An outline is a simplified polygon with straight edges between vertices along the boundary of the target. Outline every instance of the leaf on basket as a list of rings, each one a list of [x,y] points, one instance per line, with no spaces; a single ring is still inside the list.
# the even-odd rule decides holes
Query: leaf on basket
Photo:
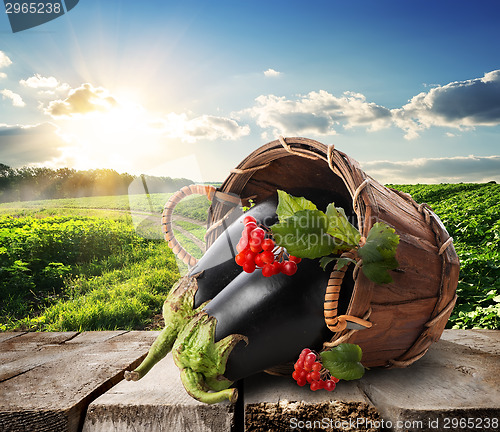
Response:
[[[361,363],[362,351],[358,345],[344,343],[346,344],[341,344],[329,350],[320,353],[323,366],[328,369],[333,376],[339,379],[348,380],[353,380],[361,378],[364,375],[365,369]]]
[[[303,197],[295,197],[281,190],[278,190],[278,205],[276,211],[278,218],[279,222],[284,222],[288,218],[293,216],[297,212],[303,210],[317,210],[317,206],[315,204]]]
[[[397,247],[399,243],[399,236],[395,234],[395,230],[384,223],[377,222],[373,226],[367,236],[365,245],[359,248],[358,253],[363,260],[362,271],[368,278],[376,283],[388,283],[392,282],[392,278],[388,272],[397,268],[399,264],[395,257]]]
[[[328,234],[338,239],[347,245],[345,249],[350,249],[358,245],[361,237],[359,232],[347,219],[344,209],[340,207],[337,207],[332,203],[327,206],[326,215],[328,219]]]
[[[302,210],[297,212],[292,216],[287,218],[284,222],[276,224],[271,227],[275,241],[279,245],[285,248],[289,254],[302,258],[319,258],[330,254],[336,250],[337,246],[334,238],[327,234],[328,221],[324,213],[318,210]]]

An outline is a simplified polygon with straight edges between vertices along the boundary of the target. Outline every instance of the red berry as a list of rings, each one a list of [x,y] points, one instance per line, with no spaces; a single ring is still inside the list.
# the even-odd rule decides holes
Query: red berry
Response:
[[[297,264],[301,262],[302,259],[298,257],[290,255],[289,257],[289,261],[291,261],[297,263]]]
[[[247,223],[252,222],[256,223],[256,219],[252,216],[248,215],[243,219],[244,224],[249,224]]]
[[[297,384],[300,386],[305,386],[306,382],[307,383],[306,379],[302,378],[301,377],[298,381],[297,379]]]
[[[250,221],[245,224],[245,229],[248,230],[249,233],[255,229],[257,228],[257,223],[254,221]]]
[[[324,388],[328,391],[333,391],[335,389],[336,385],[334,381],[333,380],[329,380],[325,382]]]
[[[317,371],[319,372],[322,368],[322,367],[321,363],[317,362],[316,362],[312,365],[312,369],[313,371]]]
[[[264,240],[265,236],[265,232],[262,228],[258,227],[251,232],[251,238],[259,239],[262,242]]]
[[[249,243],[250,247],[255,246],[253,247],[257,246],[261,249],[262,249],[261,244],[262,244],[262,240],[259,238],[250,237]]]
[[[292,373],[292,378],[296,381],[298,381],[300,377],[300,372],[296,370]]]
[[[317,381],[313,381],[312,383],[311,381],[310,388],[312,391],[316,391],[320,389],[321,388],[319,383]]]
[[[236,247],[237,251],[240,252],[244,251],[248,246],[248,240],[242,237],[239,241]]]
[[[314,370],[310,372],[311,379],[314,381],[318,381],[321,377],[319,372]]]
[[[304,361],[306,365],[308,364],[310,368],[316,361],[316,354],[312,353],[314,352],[309,352],[305,357]]]
[[[281,268],[282,266],[280,262],[276,261],[272,263],[273,267],[273,273],[275,274],[279,274],[281,272]]]
[[[262,260],[261,254],[257,254],[254,261],[255,261],[255,265],[258,267],[263,268],[265,264]]]
[[[243,266],[243,271],[247,273],[252,273],[255,269],[256,268],[254,263],[249,262],[245,262]]]
[[[304,366],[304,362],[303,359],[300,359],[295,363],[294,368],[296,370],[302,370]]]
[[[238,265],[243,266],[243,265],[246,261],[245,256],[245,251],[243,251],[236,255],[235,260]]]
[[[256,254],[250,250],[245,250],[244,253],[245,262],[255,264],[255,260]]]
[[[282,264],[282,267],[281,272],[286,275],[289,276],[291,276],[296,273],[297,269],[297,265],[295,262],[291,261],[287,261]]]
[[[337,378],[332,376],[331,379],[334,383],[338,383],[340,380]]]
[[[268,238],[263,240],[262,245],[263,250],[268,251],[272,251],[275,247],[275,242],[271,239]]]
[[[311,353],[311,350],[308,348],[304,348],[301,352],[300,357],[304,359],[307,355],[307,354]]]
[[[261,253],[262,257],[262,261],[267,264],[272,264],[274,261],[274,254],[270,251],[264,251]]]
[[[272,264],[265,264],[262,269],[262,273],[264,277],[270,277],[274,275],[273,266]]]
[[[320,389],[324,389],[325,387],[325,381],[320,379],[320,380],[317,381]]]

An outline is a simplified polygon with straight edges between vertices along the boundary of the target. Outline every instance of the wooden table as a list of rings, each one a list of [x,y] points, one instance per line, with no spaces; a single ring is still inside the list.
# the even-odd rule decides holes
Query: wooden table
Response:
[[[240,397],[236,406],[225,403],[209,406],[190,399],[181,385],[178,371],[169,355],[157,365],[139,382],[123,381],[123,370],[135,367],[145,354],[158,332],[0,333],[0,431],[76,431],[91,432],[124,431],[146,432],[161,431],[241,431],[298,430],[299,425],[312,426],[307,430],[380,430],[383,425],[394,431],[477,431],[500,430],[495,425],[500,418],[500,330],[445,330],[442,337],[420,361],[405,369],[375,369],[368,371],[360,381],[341,382],[333,393],[322,391],[315,392],[299,387],[291,379],[259,374],[240,382]]]

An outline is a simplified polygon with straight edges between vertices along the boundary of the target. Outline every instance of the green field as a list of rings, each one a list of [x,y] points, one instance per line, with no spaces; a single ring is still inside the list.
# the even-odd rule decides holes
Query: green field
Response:
[[[156,220],[160,215],[168,194],[99,197],[8,203],[0,204],[0,330],[82,331],[87,330],[154,328],[154,316],[158,314],[167,293],[180,276],[178,263],[161,236]],[[500,186],[495,184],[452,184],[448,185],[398,185],[393,187],[411,194],[417,202],[427,202],[440,217],[454,239],[454,244],[461,262],[461,270],[457,305],[447,326],[459,328],[500,328]],[[200,223],[205,221],[209,203],[204,197],[183,200],[176,210],[185,219],[177,221],[176,236],[188,251],[198,258],[202,255],[195,242],[203,241],[205,230]],[[148,212],[154,215],[147,220]]]

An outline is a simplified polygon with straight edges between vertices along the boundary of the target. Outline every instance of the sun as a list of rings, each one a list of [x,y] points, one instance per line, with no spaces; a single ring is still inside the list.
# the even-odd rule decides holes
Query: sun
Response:
[[[64,150],[66,159],[72,159],[72,166],[76,169],[87,169],[99,167],[111,168],[120,171],[130,171],[136,163],[151,158],[151,153],[157,150],[161,136],[152,124],[151,119],[146,110],[136,103],[129,101],[120,100],[116,105],[106,110],[98,110],[80,115],[75,115],[58,121],[59,135],[69,144]]]

